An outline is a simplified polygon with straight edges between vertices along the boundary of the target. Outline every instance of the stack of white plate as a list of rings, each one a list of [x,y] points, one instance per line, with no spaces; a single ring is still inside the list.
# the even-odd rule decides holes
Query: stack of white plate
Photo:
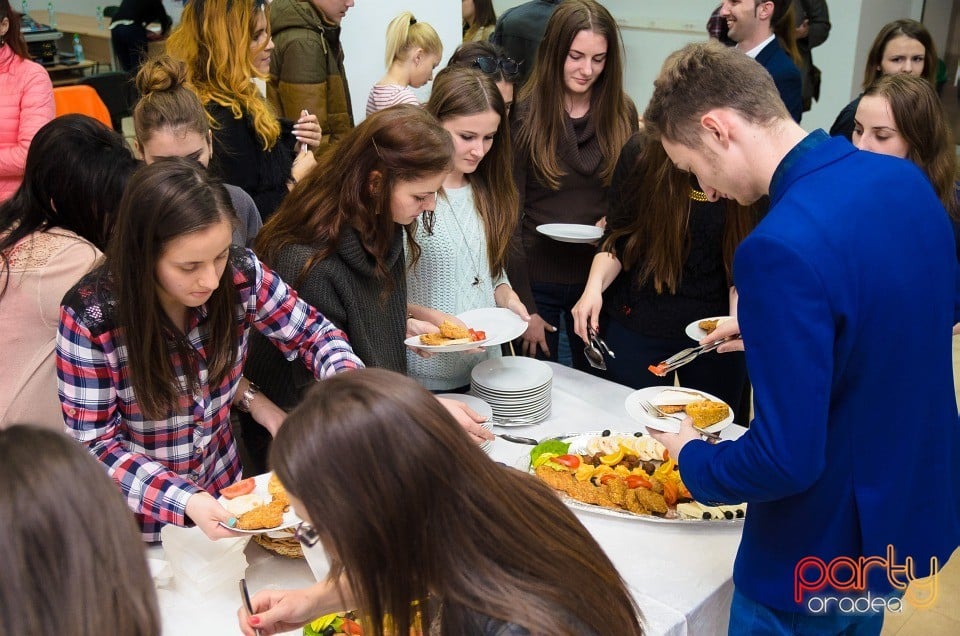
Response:
[[[552,369],[545,363],[531,358],[518,356],[509,356],[485,361],[475,366],[471,373],[471,393],[487,402],[491,407],[497,424],[507,426],[523,426],[540,423],[548,417],[551,409]]]

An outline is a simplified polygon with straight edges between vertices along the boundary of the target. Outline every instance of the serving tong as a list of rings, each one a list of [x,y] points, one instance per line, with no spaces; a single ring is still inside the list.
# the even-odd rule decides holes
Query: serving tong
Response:
[[[738,333],[706,344],[684,349],[656,365],[659,374],[667,374],[695,360],[700,355],[715,350],[724,343],[740,339],[741,337]]]
[[[584,348],[584,354],[587,359],[589,364],[594,368],[600,370],[607,370],[604,354],[608,355],[615,360],[615,354],[599,336],[596,330],[590,325],[588,325],[588,337],[589,341]]]

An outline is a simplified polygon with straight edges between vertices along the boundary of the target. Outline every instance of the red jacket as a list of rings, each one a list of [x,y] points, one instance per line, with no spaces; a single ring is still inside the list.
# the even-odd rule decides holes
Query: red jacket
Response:
[[[43,66],[22,58],[15,54],[9,46],[5,45],[0,48],[0,202],[7,200],[13,195],[22,180],[28,147],[35,133],[55,116],[55,110],[51,81]]]

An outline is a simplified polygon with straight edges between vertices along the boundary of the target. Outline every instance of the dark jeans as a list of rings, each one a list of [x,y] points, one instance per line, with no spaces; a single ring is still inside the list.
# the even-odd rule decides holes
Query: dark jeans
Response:
[[[746,381],[746,366],[743,352],[718,354],[714,352],[704,354],[691,363],[664,377],[659,377],[648,371],[648,366],[659,362],[687,347],[695,346],[696,342],[688,338],[667,339],[644,336],[625,327],[615,320],[609,320],[600,335],[616,355],[615,359],[607,359],[608,370],[603,376],[612,381],[637,389],[652,386],[672,386],[677,374],[681,386],[707,392],[726,402],[737,415]],[[749,422],[737,422],[745,425]]]
[[[114,51],[123,70],[132,74],[136,74],[146,57],[148,42],[146,29],[140,23],[130,25],[119,25],[111,29],[111,39]]]
[[[549,283],[532,283],[531,287],[540,317],[548,324],[558,328],[557,332],[544,331],[550,354],[549,359],[538,350],[537,359],[548,359],[554,362],[560,362],[559,329],[564,327],[570,346],[573,368],[590,373],[599,377],[606,377],[605,373],[591,368],[583,353],[583,341],[574,331],[574,320],[570,311],[583,293],[583,285],[572,285]],[[561,314],[565,318],[561,326]]]

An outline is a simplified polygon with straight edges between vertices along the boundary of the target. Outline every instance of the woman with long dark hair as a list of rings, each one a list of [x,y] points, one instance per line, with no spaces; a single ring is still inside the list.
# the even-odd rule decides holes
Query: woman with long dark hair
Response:
[[[0,428],[12,423],[28,421],[60,432],[64,427],[58,392],[54,350],[62,297],[78,280],[95,266],[111,235],[125,184],[137,165],[122,136],[90,117],[74,114],[53,119],[38,131],[27,154],[24,180],[11,198],[0,205],[0,349],[5,357],[0,369]]]
[[[471,309],[504,306],[525,319],[530,318],[506,276],[505,267],[511,238],[516,224],[517,195],[511,172],[512,158],[505,103],[492,77],[475,68],[449,67],[437,74],[426,110],[437,118],[453,139],[453,168],[446,176],[430,222],[417,224],[413,238],[421,250],[418,259],[409,254],[407,276],[408,302],[415,306],[413,314],[433,310],[455,315]],[[410,373],[430,390],[448,390],[468,387],[471,367],[497,352],[487,350],[482,353],[423,357],[408,352],[407,361]]]
[[[512,113],[511,134],[514,145],[514,176],[520,196],[517,248],[512,251],[507,273],[532,319],[522,339],[524,354],[558,360],[558,324],[563,318],[570,343],[576,339],[570,312],[583,288],[594,251],[592,246],[558,242],[536,231],[540,224],[567,223],[602,226],[607,210],[607,192],[620,151],[639,123],[636,109],[623,90],[623,55],[617,24],[608,10],[595,0],[567,0],[559,4],[549,20],[530,79],[525,83]],[[585,370],[590,368],[581,356],[573,356],[573,366]]]
[[[38,130],[55,116],[55,108],[50,77],[44,68],[32,60],[22,33],[20,15],[12,9],[9,0],[0,0],[0,109],[4,114],[0,119],[0,202],[9,198],[16,190],[23,176],[27,152],[32,139]]]
[[[235,402],[274,434],[283,423],[284,412],[267,407],[240,371],[253,330],[264,334],[291,359],[298,357],[316,379],[362,366],[342,332],[306,303],[249,251],[230,245],[235,216],[225,189],[191,158],[166,158],[140,169],[128,183],[104,264],[86,276],[64,297],[56,346],[59,387],[67,431],[107,466],[141,525],[144,541],[157,541],[162,525],[196,523],[211,539],[232,536],[223,526],[234,518],[215,499],[220,490],[240,478],[239,459],[230,424],[230,408]]]
[[[490,461],[429,393],[412,380],[384,370],[367,369],[330,380],[322,389],[311,392],[278,435],[271,454],[272,464],[303,521],[297,534],[306,545],[321,543],[333,565],[328,579],[304,590],[264,590],[252,597],[253,617],[240,609],[240,625],[244,634],[294,628],[321,614],[350,607],[360,610],[370,634],[408,635],[418,619],[423,633],[447,635],[598,635],[638,636],[643,633],[635,603],[606,554],[554,492],[535,477]],[[344,462],[323,460],[340,457]]]
[[[861,149],[908,159],[918,166],[927,176],[948,213],[953,224],[960,259],[960,189],[957,183],[958,164],[951,126],[940,99],[931,84],[924,78],[906,74],[879,76],[865,91],[860,100],[854,122],[853,143]]]
[[[259,234],[256,243],[257,253],[300,293],[302,297],[345,331],[366,365],[406,373],[407,365],[404,340],[408,334],[437,330],[437,326],[409,316],[404,260],[404,238],[424,212],[433,210],[453,153],[450,136],[429,113],[417,106],[400,105],[371,115],[320,156],[318,167],[301,182]],[[281,408],[293,409],[312,380],[261,338],[254,338],[245,371]],[[269,439],[246,415],[241,419],[244,441],[256,467],[265,467]],[[406,246],[413,256],[420,252],[415,240]],[[479,433],[476,422],[462,422]]]
[[[497,22],[497,18],[492,0],[462,0],[463,38],[463,42],[486,42],[493,32]]]
[[[938,58],[933,38],[922,23],[911,19],[899,19],[884,25],[878,33],[870,48],[865,66],[862,87],[865,91],[879,76],[902,73],[923,77],[934,88],[936,81],[936,73]],[[862,94],[841,110],[830,130],[830,136],[843,136],[851,140],[854,129],[854,119]]]
[[[77,444],[61,433],[18,424],[0,432],[0,558],[8,581],[0,587],[0,632],[20,636],[44,636],[65,631],[76,636],[161,636],[161,627],[156,592],[134,521],[103,467]]]
[[[636,388],[674,384],[676,373],[660,378],[647,371],[647,367],[692,344],[683,331],[687,324],[707,317],[729,315],[733,292],[732,269],[734,251],[756,222],[754,211],[727,200],[711,202],[691,177],[675,168],[660,143],[642,131],[630,139],[622,151],[610,188],[610,204],[605,235],[594,257],[585,289],[572,312],[577,334],[588,343],[588,325],[598,331],[601,314],[605,315],[605,341],[618,356],[607,359],[607,379]],[[746,381],[746,368],[742,353],[702,356],[679,372],[683,386],[709,392],[726,401],[736,413]]]

